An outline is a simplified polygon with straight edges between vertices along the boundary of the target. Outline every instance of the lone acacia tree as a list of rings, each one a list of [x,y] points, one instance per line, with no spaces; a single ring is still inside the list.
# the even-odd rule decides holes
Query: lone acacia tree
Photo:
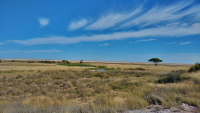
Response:
[[[152,58],[149,60],[148,61],[153,63],[157,66],[159,62],[161,62],[163,61],[158,58]]]

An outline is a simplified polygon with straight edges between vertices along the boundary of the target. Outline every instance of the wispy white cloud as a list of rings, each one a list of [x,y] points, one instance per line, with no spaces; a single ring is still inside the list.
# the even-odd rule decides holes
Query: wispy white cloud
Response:
[[[132,20],[125,23],[120,26],[121,28],[128,27],[136,25],[141,25],[139,26],[144,27],[153,24],[165,21],[170,21],[177,20],[189,15],[192,17],[192,15],[195,19],[197,15],[195,14],[200,13],[200,7],[199,9],[200,5],[197,5],[190,8],[186,10],[183,10],[183,8],[187,8],[186,7],[191,5],[194,1],[192,0],[188,0],[190,1],[183,1],[173,5],[167,6],[161,6],[153,7],[152,9],[145,13],[140,16],[137,17]],[[182,10],[184,11],[181,11]]]
[[[182,23],[184,23],[184,21],[180,19],[184,18],[188,18],[185,20],[191,20],[189,21],[193,23],[199,21],[200,21],[199,14],[200,16],[200,5],[198,4],[193,6],[194,1],[195,0],[183,0],[181,1],[176,1],[171,5],[162,5],[154,6],[150,9],[146,9],[143,4],[131,11],[118,12],[110,13],[107,15],[100,16],[100,18],[95,21],[90,25],[85,27],[86,30],[100,30],[107,29],[113,27],[115,27],[115,29],[124,28],[135,26],[143,27],[158,23],[163,22],[169,26],[177,24],[177,25],[181,25],[185,26],[187,25]],[[81,21],[73,23],[72,22],[69,28],[69,29],[74,30],[81,27],[86,25],[87,21],[88,20],[81,20]],[[177,20],[181,22],[175,22],[174,24],[174,21],[178,21]],[[193,5],[192,7],[188,7],[192,5]]]
[[[68,28],[68,30],[75,30],[84,26],[89,22],[85,19],[83,19],[81,20],[76,22],[72,22]]]
[[[135,11],[128,13],[115,13],[104,16],[103,16],[98,20],[92,24],[87,27],[86,26],[86,30],[97,30],[106,29],[114,26],[121,22],[122,22],[128,19],[136,14],[138,14],[142,10],[140,6],[139,9],[138,7]]]
[[[98,41],[115,40],[131,38],[138,38],[147,37],[151,37],[153,36],[154,38],[159,37],[167,37],[165,36],[172,37],[177,37],[191,35],[195,35],[200,34],[199,29],[200,31],[200,23],[195,23],[195,24],[185,27],[176,26],[152,28],[140,30],[140,31],[119,32],[117,32],[110,34],[101,34],[88,36],[84,36],[70,37],[65,37],[55,36],[47,38],[36,38],[25,40],[10,40],[10,42],[19,43],[19,44],[28,45],[47,44],[71,44],[83,42],[88,41]]]
[[[179,45],[191,44],[193,42],[181,42]]]
[[[105,44],[97,44],[100,46],[108,46],[110,44],[107,43],[103,43]]]
[[[147,41],[153,41],[157,39],[145,39],[143,40],[137,40],[138,42]]]
[[[169,44],[175,44],[177,42],[169,42],[171,43],[166,43]]]
[[[63,52],[61,50],[53,49],[51,50],[25,50],[27,51],[16,50],[4,51],[0,51],[0,53],[48,53],[59,52]]]
[[[110,45],[108,43],[104,43],[106,44],[102,44],[105,46]]]
[[[3,45],[2,41],[1,43],[0,41],[0,45]]]
[[[50,20],[47,18],[39,18],[38,20],[41,26],[43,26],[48,25]]]

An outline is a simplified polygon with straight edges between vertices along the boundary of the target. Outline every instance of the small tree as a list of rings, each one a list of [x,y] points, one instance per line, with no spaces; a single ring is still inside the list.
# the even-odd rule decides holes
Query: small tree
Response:
[[[81,60],[80,63],[83,63],[83,60]]]
[[[1,59],[0,62],[1,64]]]
[[[66,60],[66,63],[69,64],[70,64],[70,62]]]
[[[190,68],[189,71],[190,72],[195,72],[199,70],[200,70],[200,63],[198,62],[196,63],[195,64],[195,65]]]
[[[65,64],[66,61],[65,60],[61,60],[63,61],[61,62]]]
[[[149,60],[148,61],[153,63],[157,66],[159,62],[161,62],[163,61],[158,58],[153,58]]]

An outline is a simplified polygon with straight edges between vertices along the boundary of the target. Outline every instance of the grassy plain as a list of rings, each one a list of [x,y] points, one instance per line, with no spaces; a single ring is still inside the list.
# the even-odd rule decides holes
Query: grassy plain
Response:
[[[87,68],[92,68],[94,67],[65,66],[56,64],[38,63],[16,62],[2,61],[0,64],[0,111],[4,113],[14,113],[29,112],[46,113],[50,112],[69,113],[111,113],[122,112],[133,109],[140,109],[145,107],[149,107],[153,104],[158,104],[168,108],[176,106],[176,107],[180,107],[181,103],[186,103],[200,108],[200,71],[193,73],[188,73],[190,66],[159,65],[158,66],[146,64],[141,65],[125,64],[88,63],[85,64],[99,66],[105,66],[108,68],[113,68],[115,69],[101,72],[96,71],[92,71]]]

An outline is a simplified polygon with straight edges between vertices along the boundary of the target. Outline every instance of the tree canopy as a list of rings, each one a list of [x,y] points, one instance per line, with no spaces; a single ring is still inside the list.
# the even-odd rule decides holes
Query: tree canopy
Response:
[[[66,60],[62,60],[62,63],[66,64],[64,63],[70,64],[70,62]]]
[[[148,61],[153,63],[157,66],[159,62],[161,62],[163,61],[158,58],[152,58],[149,60]]]

